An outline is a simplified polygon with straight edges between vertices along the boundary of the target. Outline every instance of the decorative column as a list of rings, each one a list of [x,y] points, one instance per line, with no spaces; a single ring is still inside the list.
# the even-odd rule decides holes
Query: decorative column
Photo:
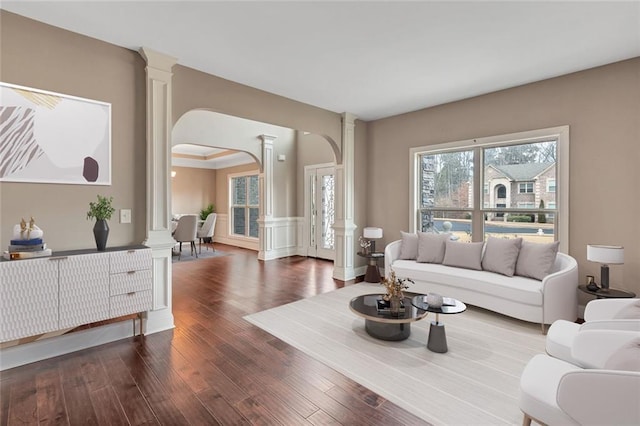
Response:
[[[145,333],[151,333],[173,328],[174,324],[172,310],[171,251],[175,244],[170,231],[170,201],[171,134],[172,74],[171,70],[177,59],[142,47],[139,52],[146,62],[146,90],[147,106],[146,110],[147,132],[147,179],[146,196],[147,206],[146,237],[144,244],[152,249],[153,265],[153,301],[152,310],[147,313],[144,323]]]
[[[336,166],[336,191],[335,196],[336,218],[333,226],[335,234],[335,254],[333,278],[345,281],[355,279],[354,258],[355,253],[354,236],[356,226],[354,222],[354,162],[355,140],[354,132],[356,116],[349,113],[342,113],[342,162]]]
[[[274,164],[273,143],[277,136],[263,134],[259,136],[262,140],[262,165],[259,177],[259,189],[260,193],[259,208],[259,217],[258,221],[259,229],[259,239],[260,247],[258,255],[258,260],[269,260],[275,258],[274,252],[273,229],[274,224],[273,215],[273,170]]]

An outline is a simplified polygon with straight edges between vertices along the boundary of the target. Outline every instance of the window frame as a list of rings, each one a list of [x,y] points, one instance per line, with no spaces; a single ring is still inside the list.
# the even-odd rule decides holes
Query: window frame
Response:
[[[258,180],[258,185],[260,185],[259,181],[260,177],[258,170],[229,174],[227,175],[228,191],[228,218],[228,235],[230,238],[241,239],[249,241],[259,241],[259,235],[256,237],[250,236],[249,233],[251,228],[250,223],[250,209],[257,208],[259,212],[260,204],[260,191],[258,191],[258,205],[249,204],[249,183],[247,178],[246,195],[246,202],[244,205],[234,204],[234,187],[233,185],[234,179],[243,178],[256,177]],[[238,207],[243,207],[245,211],[246,227],[244,235],[234,233],[234,220],[233,209]],[[256,221],[258,228],[259,229],[258,221]]]
[[[409,230],[416,231],[419,218],[420,195],[419,191],[420,155],[425,154],[436,154],[467,149],[478,149],[479,155],[474,155],[473,194],[472,233],[474,241],[484,241],[484,213],[497,209],[485,209],[482,204],[484,191],[483,171],[481,170],[482,158],[482,149],[501,146],[516,145],[548,141],[552,139],[556,140],[556,201],[555,240],[559,242],[559,251],[567,253],[569,248],[569,146],[570,142],[569,131],[569,125],[472,139],[428,145],[411,148],[409,154],[410,170],[409,183]],[[498,210],[507,213],[515,212],[519,209]]]
[[[534,194],[535,188],[535,183],[532,181],[521,181],[523,182],[518,182],[518,193],[521,194]],[[523,192],[523,185],[525,190]],[[529,186],[531,190],[529,192]]]
[[[547,178],[546,181],[546,192],[549,193],[556,193],[556,182],[557,182],[556,178]],[[550,190],[551,187],[553,187],[553,191]],[[553,185],[550,184],[550,182],[553,182]]]

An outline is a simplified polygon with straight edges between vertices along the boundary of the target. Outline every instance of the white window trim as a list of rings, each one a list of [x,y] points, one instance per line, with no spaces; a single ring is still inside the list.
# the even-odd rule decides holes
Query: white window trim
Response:
[[[509,144],[521,144],[545,141],[551,139],[557,140],[556,153],[557,174],[556,179],[556,202],[560,209],[557,213],[555,223],[557,239],[560,243],[559,252],[568,253],[569,247],[569,160],[570,130],[569,125],[514,133],[424,146],[411,148],[409,154],[410,173],[409,180],[409,230],[417,231],[417,220],[416,213],[419,203],[418,194],[416,188],[419,173],[418,154],[426,152],[433,154],[457,150],[466,147],[488,147]],[[474,197],[474,211],[480,211],[480,202],[483,197]],[[481,186],[477,189],[477,194],[483,194],[483,181],[479,178],[476,184]],[[474,169],[479,170],[480,164],[480,158],[475,158]],[[482,224],[474,222],[474,228]]]
[[[244,235],[240,235],[233,233],[233,219],[232,208],[234,207],[233,200],[233,189],[232,182],[234,178],[242,177],[259,176],[260,172],[256,168],[256,170],[234,173],[230,173],[227,175],[228,195],[228,228],[227,235],[228,233],[228,238],[253,242],[260,240],[258,238]]]
[[[518,193],[521,194],[534,194],[535,192],[535,186],[534,182],[530,181],[525,181],[523,182],[518,182]],[[526,185],[525,187],[525,191],[522,191],[522,185]],[[531,191],[527,191],[529,185],[531,185]]]
[[[554,178],[547,178],[546,183],[546,192],[549,193],[553,192],[554,194],[556,191],[556,179]],[[550,182],[553,182],[554,191],[550,191]]]

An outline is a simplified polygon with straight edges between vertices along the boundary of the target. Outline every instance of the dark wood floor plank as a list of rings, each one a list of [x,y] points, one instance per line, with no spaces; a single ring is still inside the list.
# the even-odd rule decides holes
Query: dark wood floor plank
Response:
[[[303,376],[297,374],[286,377],[285,382],[293,389],[302,395],[339,422],[343,424],[352,425],[365,425],[369,423],[356,411],[352,411],[347,407],[329,396],[306,381]]]
[[[89,394],[89,390],[82,372],[82,364],[86,359],[87,353],[81,353],[76,357],[65,358],[59,363],[64,400],[70,425],[83,424],[97,424],[97,418],[90,400]]]
[[[8,417],[8,425],[38,425],[37,410],[37,401],[35,377],[30,375],[21,380],[17,380],[11,385],[10,402]]]
[[[185,381],[175,367],[184,369],[186,360],[171,346],[170,342],[162,342],[150,335],[146,339],[147,345],[141,346],[137,349],[145,362],[164,385],[174,401],[177,408],[189,424],[216,424],[217,420],[204,406],[200,400],[193,394],[210,388],[203,380],[204,386],[198,386],[198,392],[193,390],[188,383],[201,376],[190,370]]]
[[[14,380],[16,379],[2,375],[0,382],[0,425],[8,425],[8,420],[10,401],[10,393],[12,384],[16,381]],[[0,372],[0,375],[4,373]]]
[[[251,424],[248,419],[241,414],[236,408],[228,403],[220,394],[215,391],[210,389],[197,394],[197,396],[204,406],[211,412],[220,425],[247,425]]]
[[[333,426],[342,425],[339,422],[322,410],[319,410],[307,418],[308,422],[316,426]]]
[[[115,392],[112,386],[108,385],[97,389],[90,391],[89,396],[99,425],[128,425],[129,423]]]
[[[36,389],[38,412],[38,422],[42,425],[67,425],[69,422],[65,405],[60,375],[58,369],[50,369],[36,374]]]
[[[350,285],[332,279],[333,267],[332,262],[295,256],[266,262],[258,261],[255,252],[218,244],[216,248],[230,255],[173,264],[173,311],[176,329],[141,337],[130,338],[5,371],[0,373],[0,425],[41,423],[80,425],[90,424],[245,425],[253,424],[382,425],[397,423],[412,425],[426,424],[421,420],[309,356],[244,320],[242,316]]]
[[[186,424],[187,422],[181,411],[176,406],[169,391],[165,387],[163,383],[157,378],[152,369],[146,367],[146,365],[141,365],[145,362],[140,355],[141,349],[138,348],[134,353],[128,350],[118,350],[121,359],[125,365],[129,367],[129,373],[149,406],[151,410],[160,423],[167,424]]]
[[[377,410],[360,399],[360,394],[349,392],[339,386],[334,386],[333,388],[326,392],[326,394],[337,401],[344,406],[349,408],[357,412],[366,419],[369,424],[380,424],[401,426],[403,424],[393,417]]]
[[[130,368],[137,368],[137,362],[134,366],[125,364],[116,350],[113,346],[99,354],[105,369],[109,372],[112,386],[128,420],[132,424],[138,425],[147,424],[159,424],[143,394],[130,373]]]

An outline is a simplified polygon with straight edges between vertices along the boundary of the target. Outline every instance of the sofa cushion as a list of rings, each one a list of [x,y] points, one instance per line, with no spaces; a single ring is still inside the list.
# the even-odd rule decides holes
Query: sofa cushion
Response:
[[[402,239],[400,248],[399,259],[412,260],[416,260],[418,253],[418,235],[415,233],[408,233],[401,230]]]
[[[638,299],[634,302],[630,303],[621,309],[614,315],[614,319],[640,319],[640,299]]]
[[[449,266],[458,267],[476,270],[482,270],[481,261],[482,256],[483,242],[477,242],[473,243],[457,242],[447,240],[445,246],[445,255],[442,264]]]
[[[549,274],[554,264],[558,250],[559,242],[548,243],[544,244],[540,243],[532,243],[527,241],[523,241],[520,250],[516,264],[515,275],[533,278],[541,281],[545,276]]]
[[[640,372],[640,336],[628,342],[611,354],[611,355],[606,361],[603,368],[613,370],[623,370]]]
[[[489,237],[486,243],[485,251],[482,260],[482,269],[488,271],[498,273],[510,277],[514,275],[517,261],[522,242],[522,238],[508,239]]]
[[[417,262],[426,263],[435,263],[439,264],[443,261],[445,253],[445,244],[451,235],[445,234],[438,234],[422,232],[418,232],[418,245]]]
[[[436,264],[419,263],[408,260],[395,260],[391,266],[399,277],[409,278],[427,283],[432,282],[486,294],[495,297],[535,306],[542,306],[542,282],[534,279],[519,276],[507,277],[493,272],[472,270]],[[423,289],[415,289],[418,291]]]

